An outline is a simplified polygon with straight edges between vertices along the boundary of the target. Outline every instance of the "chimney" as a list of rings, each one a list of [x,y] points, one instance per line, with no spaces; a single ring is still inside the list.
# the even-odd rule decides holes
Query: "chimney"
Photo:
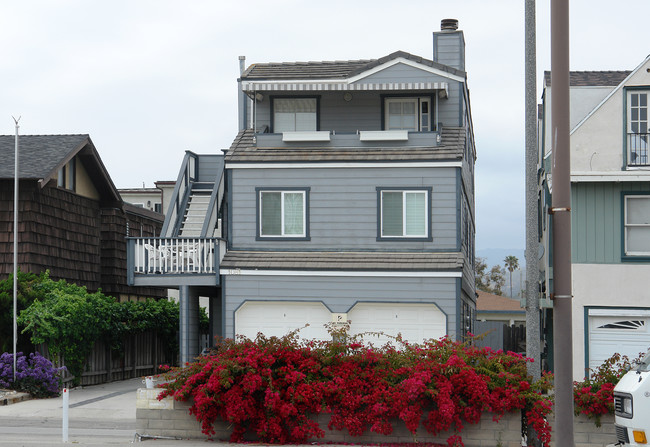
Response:
[[[443,64],[465,72],[465,44],[463,31],[458,29],[459,24],[457,19],[443,19],[441,22],[441,31],[433,33],[433,61]]]
[[[456,19],[442,19],[441,22],[441,31],[456,31],[458,28],[458,20]]]

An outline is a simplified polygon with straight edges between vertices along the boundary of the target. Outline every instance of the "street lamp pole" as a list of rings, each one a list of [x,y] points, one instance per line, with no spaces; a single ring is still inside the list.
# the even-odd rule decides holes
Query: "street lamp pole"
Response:
[[[553,188],[551,213],[553,220],[553,319],[555,360],[554,364],[555,382],[555,428],[558,447],[574,447],[573,412],[573,366],[571,256],[571,213],[570,152],[570,119],[569,22],[569,0],[551,0],[551,127],[553,159],[552,174]]]
[[[18,206],[19,196],[18,192],[19,182],[19,125],[20,117],[17,119],[12,117],[15,123],[15,159],[14,182],[14,207],[13,236],[13,381],[16,382],[17,354],[17,280],[18,260],[17,256],[18,242]]]

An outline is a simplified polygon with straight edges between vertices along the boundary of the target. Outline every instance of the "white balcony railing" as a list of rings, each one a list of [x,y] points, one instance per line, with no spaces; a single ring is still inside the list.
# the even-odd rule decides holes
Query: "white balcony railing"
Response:
[[[134,275],[161,274],[217,274],[219,263],[225,251],[225,244],[219,242],[219,238],[155,238],[128,238],[129,260]]]

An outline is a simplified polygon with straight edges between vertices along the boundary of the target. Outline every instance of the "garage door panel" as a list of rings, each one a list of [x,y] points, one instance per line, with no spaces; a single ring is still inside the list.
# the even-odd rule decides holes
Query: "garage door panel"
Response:
[[[400,332],[403,339],[411,343],[420,343],[427,339],[436,339],[446,335],[446,317],[438,307],[429,303],[358,303],[348,312],[348,319],[350,323],[350,334],[355,335],[367,332],[383,332],[388,336],[372,337],[365,336],[364,340],[375,345],[381,345],[393,341],[389,336],[396,337]]]
[[[300,338],[321,340],[332,339],[323,325],[331,321],[331,312],[321,303],[305,303],[285,301],[286,302],[246,302],[237,311],[235,315],[235,333],[254,339],[260,331],[267,337],[274,336],[281,337],[298,328],[302,328],[299,333]],[[308,323],[310,327],[303,327]]]
[[[650,345],[650,317],[639,315],[616,315],[612,316],[589,316],[589,368],[595,370],[607,359],[616,353],[627,356],[631,359],[637,358],[640,353],[645,353]]]

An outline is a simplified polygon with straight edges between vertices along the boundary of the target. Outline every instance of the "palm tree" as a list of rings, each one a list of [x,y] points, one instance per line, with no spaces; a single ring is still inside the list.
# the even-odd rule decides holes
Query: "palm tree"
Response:
[[[507,256],[506,256],[504,260],[505,266],[510,273],[510,297],[512,298],[513,294],[512,289],[512,273],[513,271],[518,269],[519,268],[518,259],[516,256],[511,255]]]

